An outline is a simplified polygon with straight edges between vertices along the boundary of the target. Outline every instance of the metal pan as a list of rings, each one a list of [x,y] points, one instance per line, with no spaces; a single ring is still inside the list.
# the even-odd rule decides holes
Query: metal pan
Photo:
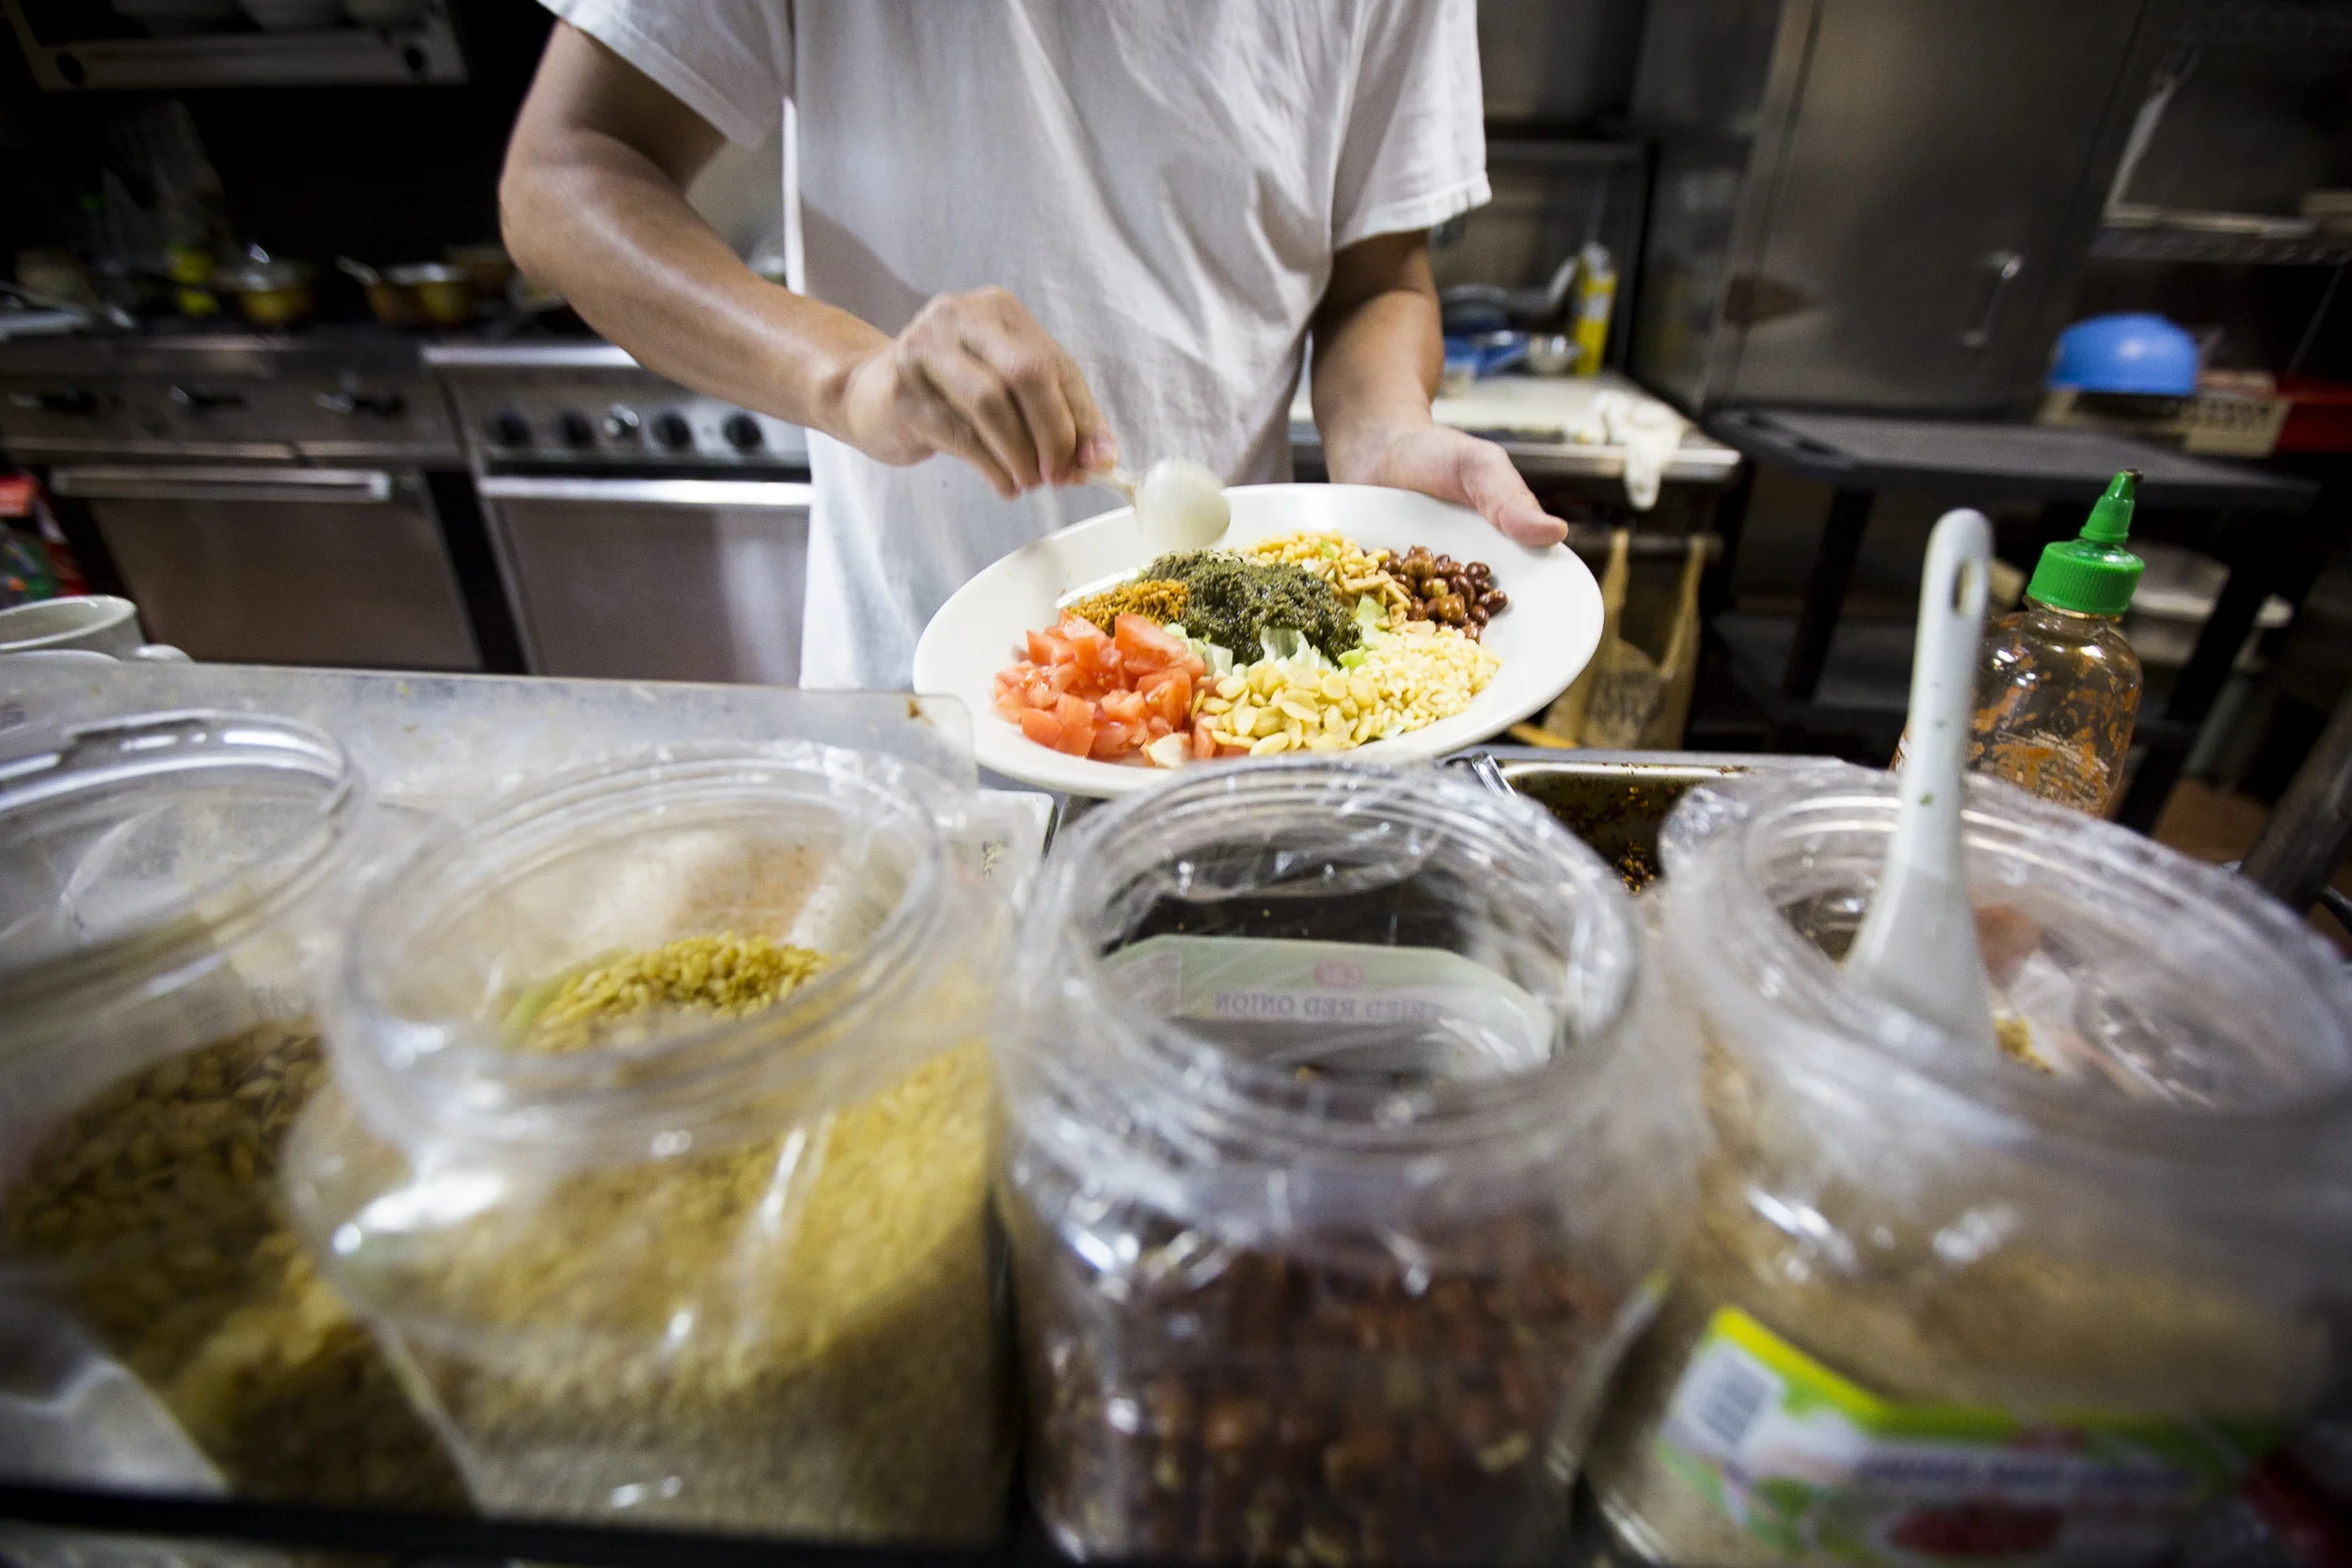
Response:
[[[1534,800],[1613,864],[1629,887],[1639,893],[1659,877],[1658,842],[1660,829],[1685,793],[1700,783],[1752,771],[1809,765],[1824,759],[1793,755],[1622,751],[1563,751],[1528,747],[1489,747],[1447,757],[1445,766],[1468,768],[1490,784]]]

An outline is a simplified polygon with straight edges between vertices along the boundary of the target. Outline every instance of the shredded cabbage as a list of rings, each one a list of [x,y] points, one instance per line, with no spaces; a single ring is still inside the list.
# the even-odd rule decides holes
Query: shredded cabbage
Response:
[[[1233,654],[1222,645],[1193,636],[1180,624],[1171,624],[1166,629],[1184,641],[1193,653],[1201,657],[1208,667],[1209,677],[1214,680],[1232,673],[1235,667]]]

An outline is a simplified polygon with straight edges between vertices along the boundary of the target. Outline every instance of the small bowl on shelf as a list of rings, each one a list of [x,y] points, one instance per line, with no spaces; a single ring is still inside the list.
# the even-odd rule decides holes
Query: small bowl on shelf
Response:
[[[1581,356],[1581,346],[1569,335],[1559,333],[1538,333],[1530,338],[1524,368],[1531,373],[1541,376],[1565,376],[1573,372]]]

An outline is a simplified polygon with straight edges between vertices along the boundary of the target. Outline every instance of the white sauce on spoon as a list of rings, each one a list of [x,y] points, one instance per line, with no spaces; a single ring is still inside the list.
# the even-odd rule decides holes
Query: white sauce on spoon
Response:
[[[1231,521],[1231,506],[1216,475],[1199,463],[1179,459],[1164,459],[1152,465],[1136,489],[1134,502],[1138,523],[1147,545],[1154,554],[1212,547],[1222,537]]]

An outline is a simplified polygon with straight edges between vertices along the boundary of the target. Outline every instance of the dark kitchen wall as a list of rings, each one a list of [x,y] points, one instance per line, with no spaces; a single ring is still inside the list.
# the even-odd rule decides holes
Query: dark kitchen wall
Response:
[[[497,238],[496,182],[506,136],[551,23],[548,13],[530,0],[459,0],[454,8],[470,75],[465,86],[188,89],[169,94],[43,93],[33,87],[10,34],[0,33],[0,270],[27,245],[71,245],[77,201],[94,187],[107,122],[160,97],[175,97],[186,104],[222,182],[230,222],[241,236],[326,268],[339,253],[384,264],[437,258],[442,245]]]

